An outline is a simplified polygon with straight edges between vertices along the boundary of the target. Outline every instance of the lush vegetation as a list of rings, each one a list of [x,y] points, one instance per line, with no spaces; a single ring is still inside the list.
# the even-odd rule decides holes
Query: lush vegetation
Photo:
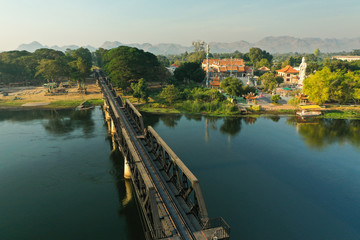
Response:
[[[120,47],[112,49],[104,53],[104,57],[99,61],[104,63],[104,68],[106,72],[109,76],[113,84],[123,89],[127,89],[132,83],[137,82],[142,78],[149,82],[164,82],[169,76],[169,72],[159,62],[156,56],[151,53],[135,48],[124,46],[120,46]]]
[[[45,82],[56,82],[64,79],[78,82],[79,86],[83,83],[86,77],[89,76],[92,63],[92,57],[90,51],[84,48],[80,48],[76,50],[69,50],[65,53],[51,49],[39,49],[32,53],[25,51],[12,51],[0,53],[0,83],[7,84],[13,83],[30,84],[37,84]]]
[[[343,71],[339,70],[335,71],[331,71],[330,67],[326,67],[312,75],[304,81],[304,93],[308,95],[310,100],[318,104],[322,104],[326,102],[337,102],[341,104],[350,103],[358,103],[360,99],[360,76],[359,72]]]
[[[187,87],[183,85],[182,87],[177,87],[174,85],[168,85],[162,89],[162,91],[152,97],[156,102],[151,102],[142,106],[141,105],[141,110],[146,111],[153,110],[163,112],[177,112],[200,113],[204,113],[212,115],[233,115],[238,113],[237,106],[227,101],[223,94],[221,94],[217,89],[211,89],[199,86],[195,87]]]

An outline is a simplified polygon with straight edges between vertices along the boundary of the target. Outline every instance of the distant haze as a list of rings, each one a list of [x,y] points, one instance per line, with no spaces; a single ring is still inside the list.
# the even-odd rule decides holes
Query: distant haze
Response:
[[[35,40],[50,46],[83,45],[99,46],[106,41],[119,41],[123,43],[149,43],[155,46],[160,43],[174,43],[189,47],[193,40],[203,40],[207,42],[222,42],[231,43],[243,40],[250,43],[254,43],[267,36],[291,36],[302,39],[312,37],[324,39],[351,39],[360,37],[358,25],[360,21],[360,0],[303,0],[299,1],[279,0],[228,0],[224,1],[212,0],[186,0],[178,1],[158,0],[154,1],[144,0],[64,0],[60,1],[50,0],[11,0],[1,0],[0,29],[1,33],[0,50],[6,51],[14,49],[22,43],[28,43]]]
[[[209,44],[212,53],[230,53],[235,51],[244,52],[242,53],[248,52],[251,47],[258,47],[272,53],[286,53],[290,52],[311,53],[317,48],[319,48],[321,52],[332,52],[351,51],[354,49],[360,49],[360,38],[346,39],[331,39],[309,38],[303,38],[303,39],[285,36],[279,37],[268,37],[264,38],[259,41],[252,43],[245,41],[238,41],[230,43],[220,42],[210,42]],[[95,51],[98,47],[109,49],[124,45],[139,48],[153,53],[157,55],[178,54],[184,53],[185,51],[189,52],[193,51],[193,46],[184,46],[179,44],[171,43],[149,44],[151,43],[137,43],[127,44],[116,41],[106,41],[100,46],[92,46],[88,45],[82,46],[87,48],[91,51]],[[40,48],[51,48],[57,50],[64,51],[67,49],[75,49],[81,47],[76,45],[54,46],[47,46],[35,41],[28,44],[21,44],[16,50],[26,50],[32,52]]]

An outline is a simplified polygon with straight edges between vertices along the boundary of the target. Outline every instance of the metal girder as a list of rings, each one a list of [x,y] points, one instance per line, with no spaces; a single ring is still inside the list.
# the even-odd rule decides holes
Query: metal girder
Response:
[[[132,175],[131,175],[137,197],[140,203],[143,212],[147,222],[148,226],[150,226],[151,236],[155,239],[166,237],[162,230],[162,226],[157,206],[156,199],[156,192],[154,187],[141,161],[125,128],[122,128],[122,135],[125,143],[123,147],[124,151],[124,157],[126,157],[131,169]]]
[[[124,106],[126,110],[132,119],[135,123],[137,128],[140,133],[143,133],[144,129],[143,119],[141,114],[139,112],[128,99],[127,99]]]
[[[165,172],[178,191],[177,195],[182,197],[196,218],[198,218],[202,225],[209,220],[208,215],[205,203],[200,186],[200,184],[198,180],[180,159],[155,131],[150,125],[144,135],[145,140],[156,159],[160,163],[161,167]],[[193,198],[190,198],[192,193]]]

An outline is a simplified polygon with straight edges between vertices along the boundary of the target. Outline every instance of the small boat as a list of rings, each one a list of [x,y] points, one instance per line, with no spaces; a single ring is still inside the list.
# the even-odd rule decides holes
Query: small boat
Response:
[[[76,106],[76,110],[88,110],[93,108],[95,107],[91,105],[88,101],[85,101],[82,103],[77,107]]]
[[[322,108],[320,106],[316,105],[302,105],[304,106],[299,106],[299,108],[296,112],[296,116],[297,115],[301,117],[314,117],[318,116],[322,114],[321,110]]]
[[[321,111],[312,111],[300,110],[302,111],[297,111],[296,114],[302,117],[313,117],[318,116],[322,114]]]

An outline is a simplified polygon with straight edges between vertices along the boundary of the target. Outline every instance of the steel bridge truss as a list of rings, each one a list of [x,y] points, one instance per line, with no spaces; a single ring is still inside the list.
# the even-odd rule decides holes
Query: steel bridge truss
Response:
[[[97,80],[104,94],[104,110],[110,115],[110,119],[113,131],[113,143],[117,145],[130,169],[131,173],[131,178],[135,194],[141,209],[141,214],[144,221],[145,235],[149,239],[229,239],[230,235],[230,228],[222,218],[214,220],[209,219],[205,203],[198,180],[180,159],[157,133],[151,126],[144,128],[142,115],[138,111],[128,100],[124,101],[117,94],[109,80],[104,77]],[[144,159],[150,159],[154,170],[158,175],[163,189],[154,186],[156,181],[150,172],[149,165]],[[171,202],[179,218],[178,222],[170,216],[173,211],[167,209],[168,202]],[[190,234],[183,234],[176,228],[180,225],[184,225]],[[159,192],[166,192],[165,197],[171,200],[161,198]],[[145,153],[140,150],[140,144],[145,149]],[[131,129],[135,129],[132,134]]]

